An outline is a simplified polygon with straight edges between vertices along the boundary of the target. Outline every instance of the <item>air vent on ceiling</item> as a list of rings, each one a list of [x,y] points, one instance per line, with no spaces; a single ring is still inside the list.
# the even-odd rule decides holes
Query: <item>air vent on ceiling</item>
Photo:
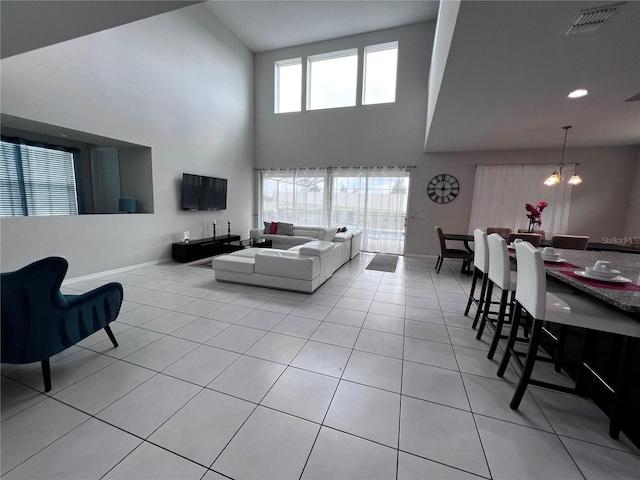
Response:
[[[629,102],[640,101],[640,93],[638,93],[634,95],[625,100],[625,102]]]
[[[604,22],[612,17],[626,2],[622,2],[605,6],[582,10],[567,29],[563,30],[562,34],[566,36],[593,32],[599,28]]]

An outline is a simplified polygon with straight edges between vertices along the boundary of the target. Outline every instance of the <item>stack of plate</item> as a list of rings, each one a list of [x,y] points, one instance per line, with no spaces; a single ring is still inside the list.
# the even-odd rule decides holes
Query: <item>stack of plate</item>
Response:
[[[560,257],[560,254],[557,253],[549,254],[542,253],[541,255],[543,260],[546,261],[550,261],[554,262],[559,261]]]

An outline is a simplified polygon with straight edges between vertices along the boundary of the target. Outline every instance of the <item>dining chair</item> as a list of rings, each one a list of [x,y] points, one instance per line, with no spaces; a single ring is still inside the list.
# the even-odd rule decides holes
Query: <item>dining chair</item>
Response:
[[[545,231],[543,230],[533,230],[533,232],[529,232],[529,230],[527,229],[518,229],[517,232],[520,233],[533,233],[541,235],[541,241],[544,241],[545,239]]]
[[[590,237],[588,236],[564,235],[553,235],[550,241],[550,246],[557,248],[579,250],[586,250]]]
[[[634,340],[640,336],[640,323],[614,307],[588,295],[553,293],[547,292],[546,274],[540,251],[527,242],[520,242],[515,246],[518,265],[514,312],[512,318],[511,330],[505,352],[497,373],[502,378],[512,357],[515,361],[515,365],[520,371],[521,375],[510,404],[511,410],[518,408],[529,384],[567,393],[583,395],[582,386],[584,374],[589,374],[613,395],[614,407],[610,425],[610,435],[616,439],[620,431],[618,421],[630,365],[632,364]],[[536,361],[549,359],[538,354],[544,321],[584,329],[585,335],[592,331],[599,331],[623,336],[623,345],[620,351],[618,374],[613,386],[609,384],[587,362],[588,351],[583,350],[574,389],[530,378]],[[533,323],[525,359],[523,363],[514,349],[518,330],[523,317]]]
[[[473,325],[475,329],[483,307],[483,302],[485,295],[487,284],[487,280],[489,264],[489,258],[487,248],[487,234],[478,228],[473,231],[474,241],[474,257],[473,261],[474,267],[471,287],[468,300],[464,314],[466,316],[469,312],[472,304],[477,307]],[[474,297],[478,278],[481,282],[480,294],[477,299]]]
[[[120,283],[112,282],[80,295],[62,295],[60,288],[68,268],[66,259],[59,257],[49,257],[29,264],[18,271],[2,273],[0,285],[1,293],[1,363],[23,364],[41,361],[45,392],[51,391],[50,358],[72,346],[99,330],[104,329],[114,346],[119,346],[108,324],[118,316],[123,299],[123,289]]]
[[[542,240],[542,235],[535,233],[510,233],[507,238],[507,244],[512,244],[515,239],[517,238],[521,239],[530,243],[535,247],[539,246]]]
[[[492,234],[487,237],[488,250],[489,250],[488,286],[486,290],[486,295],[487,299],[492,298],[494,286],[501,290],[498,312],[494,325],[486,311],[483,315],[476,337],[479,340],[482,336],[484,328],[488,322],[492,324],[494,328],[494,334],[487,357],[492,360],[500,339],[505,339],[508,337],[502,335],[503,326],[507,321],[513,311],[513,306],[515,301],[516,279],[516,272],[510,270],[510,260],[505,239],[497,234]]]
[[[463,273],[469,271],[469,267],[473,259],[473,254],[465,250],[459,249],[453,249],[447,248],[442,229],[436,225],[435,230],[439,240],[440,252],[436,264],[436,272],[439,273],[445,258],[459,259],[463,260],[462,269]]]
[[[500,235],[504,238],[506,239],[511,232],[512,234],[512,229],[510,228],[498,227],[487,227],[486,230],[487,235],[489,235],[493,233],[496,233]]]

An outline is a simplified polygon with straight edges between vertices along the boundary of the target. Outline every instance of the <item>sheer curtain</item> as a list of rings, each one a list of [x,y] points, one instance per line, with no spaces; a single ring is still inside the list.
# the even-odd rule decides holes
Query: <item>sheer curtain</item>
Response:
[[[327,168],[297,168],[295,169],[277,169],[260,171],[261,180],[258,184],[261,189],[261,204],[259,221],[278,221],[292,223],[299,225],[310,225],[319,226],[326,225],[328,216],[326,180]]]
[[[303,168],[262,170],[257,172],[258,178],[259,217],[257,222],[270,221],[290,222],[299,225],[307,225],[339,227],[363,231],[363,249],[369,251],[402,254],[404,249],[404,221],[406,216],[409,186],[409,174],[406,167],[330,167],[326,168]]]
[[[546,201],[548,205],[542,214],[542,225],[535,228],[545,231],[547,239],[556,234],[567,234],[572,186],[565,181],[553,186],[548,186],[543,183],[553,170],[554,165],[477,165],[472,210],[470,220],[469,233],[476,228],[497,227],[507,227],[515,230],[529,227],[525,207],[525,203],[536,204],[540,201]],[[576,165],[566,164],[566,170],[573,170]]]
[[[409,174],[406,167],[341,167],[333,169],[332,176],[331,208],[333,224],[363,231],[363,250],[396,254],[403,254],[405,234],[404,221],[406,216],[409,187]]]

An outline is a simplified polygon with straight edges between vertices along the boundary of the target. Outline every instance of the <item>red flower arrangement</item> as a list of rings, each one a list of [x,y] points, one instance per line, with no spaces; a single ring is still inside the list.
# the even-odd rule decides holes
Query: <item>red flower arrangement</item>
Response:
[[[541,201],[534,205],[527,203],[525,207],[528,213],[526,215],[529,220],[528,232],[532,233],[536,226],[542,226],[541,215],[544,209],[548,206],[547,202]]]

